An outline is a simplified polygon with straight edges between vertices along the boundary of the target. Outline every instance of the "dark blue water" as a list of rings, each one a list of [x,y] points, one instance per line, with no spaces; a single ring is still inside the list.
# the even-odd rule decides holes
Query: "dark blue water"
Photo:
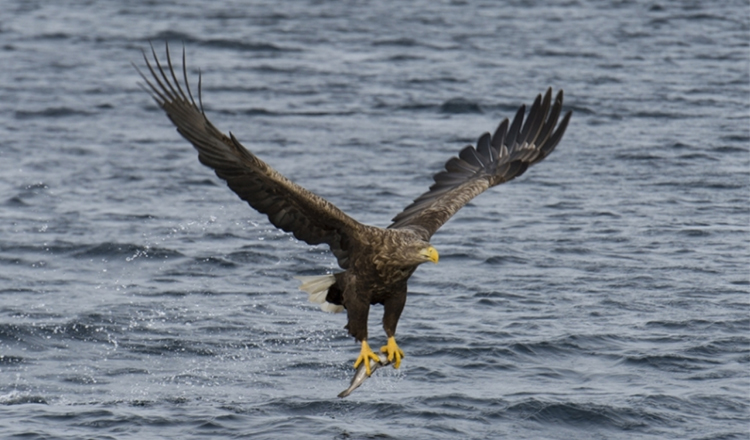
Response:
[[[436,2],[422,0],[411,2],[73,2],[1,1],[0,20],[0,438],[304,438],[723,439],[748,438],[750,429],[750,199],[750,31],[747,1],[707,2]],[[192,76],[202,70],[204,101],[210,119],[290,178],[325,197],[361,221],[381,226],[430,185],[432,176],[450,156],[549,87],[562,88],[574,117],[558,150],[519,179],[483,194],[460,212],[431,241],[442,254],[439,266],[422,266],[411,280],[409,301],[399,326],[399,342],[407,356],[399,370],[382,369],[345,401],[334,397],[347,386],[359,346],[346,335],[344,315],[323,314],[299,292],[293,276],[322,274],[336,263],[324,247],[312,248],[275,229],[198,163],[195,153],[138,85],[131,61],[141,65],[140,51],[153,41],[161,53],[165,39],[178,51],[184,41]],[[384,341],[377,307],[369,320],[374,347]]]

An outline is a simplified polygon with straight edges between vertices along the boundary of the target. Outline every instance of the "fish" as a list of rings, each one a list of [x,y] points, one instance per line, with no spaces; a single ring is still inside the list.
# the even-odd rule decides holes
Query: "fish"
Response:
[[[351,394],[356,389],[369,377],[367,373],[364,361],[358,368],[354,376],[351,381],[349,388],[341,392],[338,396],[340,398],[344,398]],[[392,364],[385,355],[379,355],[379,363],[371,359],[370,362],[370,366],[371,374],[380,368]]]

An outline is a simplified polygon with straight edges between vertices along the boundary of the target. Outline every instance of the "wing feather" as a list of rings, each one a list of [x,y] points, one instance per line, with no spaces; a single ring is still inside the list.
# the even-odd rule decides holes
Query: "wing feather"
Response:
[[[552,152],[562,138],[571,116],[570,110],[558,124],[563,102],[563,91],[559,91],[553,103],[551,87],[544,96],[538,95],[531,106],[524,123],[525,106],[520,107],[511,124],[507,118],[501,122],[493,135],[485,133],[478,139],[476,148],[470,145],[461,150],[458,156],[447,161],[445,169],[434,176],[434,183],[427,192],[420,196],[393,219],[389,228],[412,228],[422,233],[427,240],[466,203],[489,188],[508,181],[523,174],[529,166],[542,160]]]
[[[247,150],[231,133],[227,136],[217,129],[207,118],[203,110],[200,78],[198,89],[198,104],[196,104],[189,86],[185,58],[185,52],[183,48],[183,85],[179,81],[172,64],[168,45],[166,49],[167,61],[166,71],[159,60],[152,45],[153,65],[144,51],[144,59],[151,76],[146,75],[135,65],[146,85],[142,86],[165,112],[177,129],[198,151],[200,162],[214,170],[241,199],[260,212],[267,215],[273,225],[312,245],[327,243],[343,269],[348,267],[350,245],[355,242],[364,227],[326,200],[292,182]]]

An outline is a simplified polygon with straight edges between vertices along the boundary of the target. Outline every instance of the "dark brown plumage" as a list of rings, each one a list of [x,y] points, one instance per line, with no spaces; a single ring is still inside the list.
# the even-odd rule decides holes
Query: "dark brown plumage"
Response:
[[[213,169],[241,199],[263,214],[277,227],[312,245],[324,243],[329,246],[343,272],[319,277],[305,277],[301,288],[309,292],[311,299],[324,303],[324,309],[332,310],[342,305],[348,316],[347,330],[363,345],[355,366],[364,361],[369,368],[369,359],[375,357],[368,344],[367,322],[370,304],[384,304],[383,326],[389,343],[381,348],[398,368],[403,353],[395,343],[396,326],[406,301],[408,279],[420,264],[429,261],[438,262],[437,252],[429,243],[430,238],[451,216],[472,199],[489,188],[519,176],[530,166],[542,160],[552,152],[562,137],[571,115],[569,111],[558,125],[564,94],[559,92],[553,102],[551,89],[543,96],[537,96],[524,123],[525,106],[519,109],[512,123],[504,119],[493,135],[486,133],[479,138],[476,147],[468,146],[446,163],[445,169],[434,176],[435,183],[393,219],[393,223],[386,229],[361,224],[324,199],[290,181],[246,149],[231,133],[227,136],[213,126],[203,112],[199,77],[197,104],[189,87],[183,48],[182,85],[176,74],[167,48],[167,68],[161,65],[152,46],[153,66],[144,52],[144,59],[151,75],[148,77],[138,70],[147,85],[146,89],[185,138],[197,149],[200,162]]]

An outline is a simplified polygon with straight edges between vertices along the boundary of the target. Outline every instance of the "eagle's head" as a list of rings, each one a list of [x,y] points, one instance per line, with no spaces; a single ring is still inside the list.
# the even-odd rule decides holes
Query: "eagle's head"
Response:
[[[375,258],[377,266],[378,262],[383,265],[405,269],[412,268],[427,262],[438,263],[439,257],[437,250],[428,242],[413,232],[407,229],[388,229],[386,237],[382,242],[377,252],[379,255]]]
[[[420,265],[420,264],[428,262],[438,263],[439,255],[436,249],[428,243],[422,240],[411,243],[407,246],[403,255],[403,259],[407,261],[407,265],[412,266]]]
[[[437,264],[439,259],[439,255],[436,249],[431,245],[427,245],[429,246],[422,248],[419,252],[419,256],[423,259],[422,263],[423,262],[431,261],[433,263]]]

